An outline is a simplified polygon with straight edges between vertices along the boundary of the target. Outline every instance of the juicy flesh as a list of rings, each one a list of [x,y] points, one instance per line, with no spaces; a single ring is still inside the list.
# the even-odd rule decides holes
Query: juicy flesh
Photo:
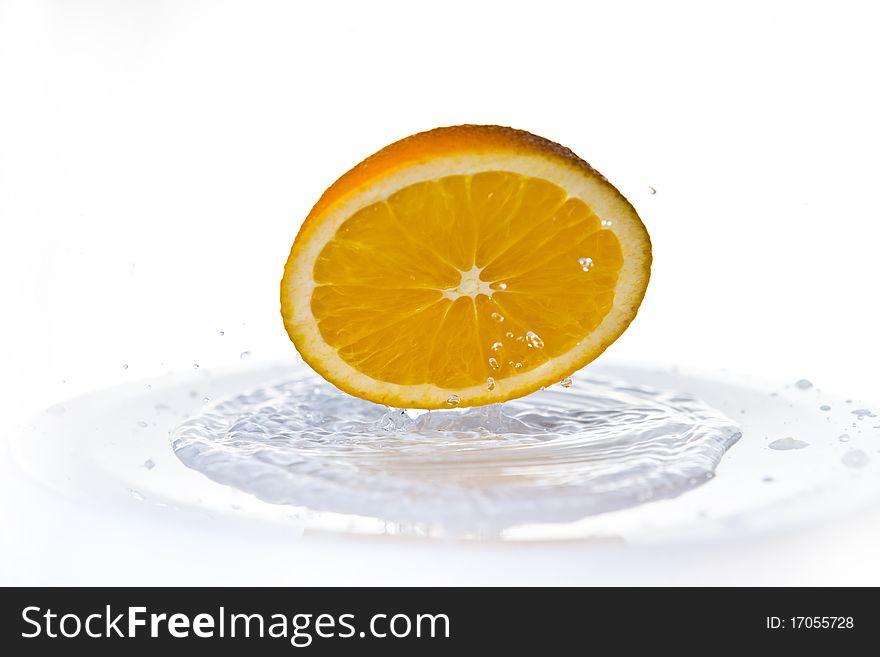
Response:
[[[568,197],[563,189],[547,181],[500,170],[469,175],[457,175],[409,185],[382,201],[363,208],[346,220],[319,254],[315,266],[311,308],[324,340],[351,366],[374,379],[401,385],[431,384],[452,389],[497,382],[528,371],[572,349],[597,326],[612,307],[616,283],[623,259],[618,239],[582,200]]]

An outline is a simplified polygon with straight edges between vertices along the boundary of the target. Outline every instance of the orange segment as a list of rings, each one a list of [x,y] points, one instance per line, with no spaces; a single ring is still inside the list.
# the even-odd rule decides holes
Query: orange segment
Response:
[[[328,380],[350,393],[381,403],[428,408],[486,404],[516,397],[561,380],[600,354],[629,325],[643,296],[650,270],[650,241],[635,211],[608,182],[567,150],[529,134],[490,126],[459,126],[416,135],[384,149],[341,178],[324,195],[305,222],[293,246],[282,283],[282,312],[287,330],[305,360]]]

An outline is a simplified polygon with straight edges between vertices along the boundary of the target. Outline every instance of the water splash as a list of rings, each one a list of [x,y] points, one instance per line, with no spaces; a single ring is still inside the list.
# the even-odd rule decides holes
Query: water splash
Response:
[[[855,468],[862,468],[868,465],[870,461],[870,457],[862,449],[850,449],[842,456],[841,461],[846,467]]]
[[[792,437],[785,437],[787,438],[778,439],[771,442],[768,446],[771,449],[783,451],[802,449],[809,446],[808,442],[796,439]]]
[[[549,390],[503,404],[470,409],[417,412],[392,409],[348,396],[328,385],[315,385],[315,375],[302,370],[296,378],[217,401],[172,432],[173,449],[183,463],[222,483],[242,489],[272,503],[393,520],[431,523],[454,530],[495,529],[531,522],[562,522],[680,494],[709,480],[724,453],[741,435],[734,422],[691,396],[593,378],[581,381],[577,391]]]

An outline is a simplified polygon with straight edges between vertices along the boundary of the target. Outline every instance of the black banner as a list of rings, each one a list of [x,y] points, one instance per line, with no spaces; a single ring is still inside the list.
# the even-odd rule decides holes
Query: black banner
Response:
[[[497,588],[491,589],[357,588],[237,589],[7,588],[2,591],[0,646],[6,654],[60,654],[66,648],[87,650],[90,655],[116,655],[133,647],[160,648],[164,654],[191,654],[193,648],[229,653],[254,649],[259,654],[339,654],[378,650],[399,654],[448,654],[450,650],[486,648],[516,651],[586,651],[614,649],[630,650],[656,644],[656,648],[686,654],[706,652],[722,645],[726,649],[811,647],[837,650],[873,644],[878,636],[878,606],[872,589],[745,589],[675,588],[555,589]]]

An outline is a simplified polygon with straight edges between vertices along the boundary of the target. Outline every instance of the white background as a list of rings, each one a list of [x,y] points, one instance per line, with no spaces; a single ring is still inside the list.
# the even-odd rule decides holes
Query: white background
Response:
[[[278,313],[278,281],[297,226],[327,185],[355,163],[391,141],[441,124],[492,123],[523,128],[567,145],[605,174],[637,207],[653,238],[655,266],[649,292],[636,321],[606,357],[728,369],[790,382],[804,377],[845,395],[880,401],[877,342],[880,118],[878,13],[869,2],[455,2],[172,2],[0,1],[0,254],[3,413],[14,419],[81,392],[160,373],[236,363],[244,350],[263,360],[294,357]]]

